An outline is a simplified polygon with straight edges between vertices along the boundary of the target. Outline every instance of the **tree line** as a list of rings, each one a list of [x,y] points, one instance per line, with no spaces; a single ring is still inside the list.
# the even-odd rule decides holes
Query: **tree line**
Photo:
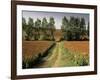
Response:
[[[26,23],[26,21],[24,17],[22,19],[22,23],[23,37],[24,40],[54,40],[54,36],[55,26],[55,22],[53,17],[50,17],[49,19],[49,23],[45,17],[41,20],[37,18],[37,20],[35,21],[31,18],[28,19],[28,23]]]
[[[22,30],[23,40],[55,40],[54,35],[55,29],[56,31],[55,25],[55,21],[53,17],[50,17],[48,21],[47,20],[45,16],[41,21],[38,17],[35,22],[32,18],[29,17],[28,22],[26,22],[26,20],[23,16],[22,21]],[[84,18],[82,18],[70,16],[70,19],[67,19],[65,15],[62,19],[62,23],[61,28],[62,33],[61,40],[70,40],[68,41],[75,40],[89,40],[89,22],[86,30],[86,23]]]
[[[73,40],[79,40],[77,41],[82,40],[89,40],[89,22],[86,30],[86,23],[84,18],[75,17],[71,16],[70,19],[68,19],[64,16],[62,20],[62,24],[61,29],[63,33],[63,35],[62,39],[66,40],[70,40],[68,41]]]

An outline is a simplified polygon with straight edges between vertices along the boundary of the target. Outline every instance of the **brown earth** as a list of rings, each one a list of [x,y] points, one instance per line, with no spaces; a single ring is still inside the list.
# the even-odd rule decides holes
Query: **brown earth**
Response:
[[[55,41],[59,41],[61,39],[62,35],[62,33],[60,29],[56,29],[54,33],[54,35]]]
[[[25,58],[32,57],[34,55],[35,56],[40,53],[42,54],[46,49],[47,51],[47,47],[48,49],[52,44],[54,42],[50,41],[23,41],[22,45],[22,49],[23,57]]]
[[[70,51],[79,52],[85,55],[89,53],[89,41],[64,41],[64,47],[70,50]]]

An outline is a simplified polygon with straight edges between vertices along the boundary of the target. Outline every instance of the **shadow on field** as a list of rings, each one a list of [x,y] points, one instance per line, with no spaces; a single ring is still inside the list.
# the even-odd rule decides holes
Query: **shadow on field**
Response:
[[[54,47],[56,43],[53,43],[43,54],[39,53],[34,59],[34,56],[30,57],[32,58],[23,59],[22,66],[23,69],[35,68],[39,68],[38,67],[37,65],[44,62],[46,60],[42,59],[47,56],[48,56],[50,50]]]

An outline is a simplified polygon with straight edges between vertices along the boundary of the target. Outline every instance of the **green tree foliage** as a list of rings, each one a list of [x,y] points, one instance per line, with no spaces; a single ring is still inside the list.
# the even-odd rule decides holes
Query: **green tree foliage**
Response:
[[[89,38],[89,23],[88,21],[88,25],[87,32]]]
[[[83,18],[79,19],[81,18],[71,16],[69,20],[64,16],[62,19],[62,24],[61,28],[63,33],[63,38],[66,40],[88,40],[88,37],[86,28],[85,19]]]
[[[85,28],[85,20],[86,19],[82,18],[81,17],[80,28]]]
[[[47,39],[48,35],[47,34],[48,23],[46,18],[44,17],[42,21],[42,29],[43,35],[43,39]]]
[[[36,39],[38,39],[39,41],[40,35],[41,24],[41,20],[39,19],[38,18],[35,22],[35,26],[37,34],[36,32]]]
[[[24,40],[54,40],[55,23],[55,21],[53,17],[50,17],[48,22],[47,19],[45,17],[41,20],[37,18],[36,22],[35,20],[34,22],[32,18],[27,19],[29,20],[28,21],[27,23],[25,19],[23,16],[22,21],[23,37]],[[62,23],[61,28],[63,35],[62,34],[62,39],[67,40],[88,40],[89,38],[89,22],[87,28],[86,30],[86,26],[85,19],[83,18],[75,17],[71,16],[71,17],[67,19],[65,15],[62,19]]]
[[[48,23],[46,18],[44,17],[42,21],[42,28],[45,29],[48,27]]]
[[[79,40],[80,38],[80,19],[78,18],[74,18],[74,25],[72,29],[73,31],[73,35],[74,33],[73,38],[74,36],[73,40]]]
[[[23,16],[22,21],[22,29],[25,30],[27,25],[26,22],[25,18]]]
[[[22,39],[25,40],[26,40],[27,36],[26,30],[27,26],[25,18],[22,18]]]
[[[22,22],[23,32],[24,35],[22,35],[27,37],[25,38],[27,39],[23,38],[25,40],[54,40],[54,36],[55,26],[55,22],[53,17],[50,17],[49,22],[47,22],[47,20],[45,17],[41,20],[37,18],[38,19],[34,22],[32,18],[29,18],[27,24],[25,18],[22,18]]]
[[[69,26],[68,19],[64,16],[62,19],[62,24],[61,29],[63,33],[63,38],[66,39],[67,39],[66,32],[67,34],[67,30],[69,30]]]
[[[26,32],[28,36],[28,38],[26,39],[31,40],[33,36],[34,23],[32,18],[30,18],[28,19],[28,23],[27,27]]]
[[[40,39],[41,31],[41,20],[39,19],[37,19],[37,24],[38,24],[37,28],[38,32],[38,41]]]
[[[83,18],[81,18],[80,26],[81,32],[82,37],[84,34],[85,36],[85,30],[86,32],[85,26],[86,28],[85,23],[85,19]]]
[[[53,33],[55,30],[55,24],[54,26],[55,22],[53,17],[50,17],[48,27],[50,30],[51,35],[50,33],[51,40],[54,40],[54,33]]]

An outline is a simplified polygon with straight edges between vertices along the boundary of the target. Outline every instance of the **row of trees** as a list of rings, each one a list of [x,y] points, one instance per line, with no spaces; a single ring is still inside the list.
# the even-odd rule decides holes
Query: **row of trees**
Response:
[[[56,30],[55,27],[55,21],[53,17],[50,17],[48,22],[47,19],[45,17],[41,20],[37,18],[37,20],[35,21],[31,18],[28,19],[28,22],[26,22],[26,20],[23,16],[22,20],[22,24],[23,36],[23,40],[55,40],[54,37],[54,31]],[[62,19],[62,23],[61,28],[63,35],[61,36],[63,40],[89,40],[89,22],[87,28],[86,30],[86,26],[85,19],[83,18],[75,17],[71,16],[70,19],[67,19],[65,15]]]
[[[81,19],[77,17],[78,18],[71,16],[70,19],[68,19],[64,16],[62,20],[62,24],[61,29],[63,33],[63,39],[66,40],[89,40],[89,22],[87,28],[86,30],[86,25],[85,20],[86,19],[82,18]]]
[[[31,18],[28,19],[28,21],[27,23],[24,17],[22,19],[22,23],[23,37],[24,40],[54,40],[54,33],[53,33],[55,30],[55,22],[53,17],[50,17],[49,21],[49,23],[45,17],[41,20],[37,18],[37,20],[35,21]]]

